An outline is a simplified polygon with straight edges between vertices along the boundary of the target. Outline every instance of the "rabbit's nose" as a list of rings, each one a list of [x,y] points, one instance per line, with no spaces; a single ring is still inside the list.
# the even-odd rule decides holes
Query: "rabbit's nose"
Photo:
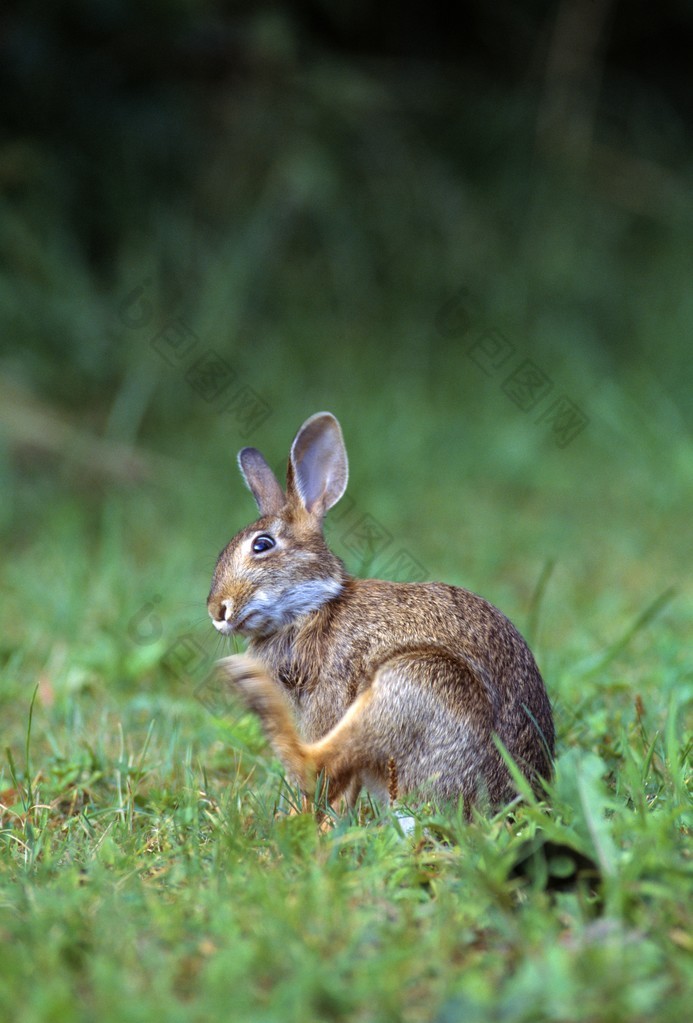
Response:
[[[232,623],[233,615],[233,602],[230,598],[225,600],[210,602],[208,607],[210,616],[213,622],[214,628],[223,635],[231,635],[235,629]]]
[[[219,601],[210,601],[208,608],[210,616],[215,622],[223,622],[228,620],[231,616],[231,601],[227,599]]]

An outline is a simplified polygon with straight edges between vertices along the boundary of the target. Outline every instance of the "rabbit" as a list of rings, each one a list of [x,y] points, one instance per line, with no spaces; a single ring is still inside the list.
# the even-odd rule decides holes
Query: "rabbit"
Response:
[[[533,655],[514,625],[488,601],[467,590],[439,582],[405,583],[352,577],[323,539],[323,516],[341,499],[347,486],[348,462],[340,424],[330,412],[320,412],[305,420],[290,450],[285,492],[259,450],[246,446],[237,455],[241,472],[258,505],[260,517],[235,535],[217,558],[207,605],[214,627],[224,636],[239,634],[250,639],[248,651],[219,661],[222,677],[260,719],[271,746],[308,801],[314,800],[319,779],[323,779],[330,803],[353,807],[362,788],[381,803],[418,795],[440,801],[463,800],[465,807],[499,808],[518,794],[495,740],[496,735],[539,796],[553,768],[554,730],[551,706]]]

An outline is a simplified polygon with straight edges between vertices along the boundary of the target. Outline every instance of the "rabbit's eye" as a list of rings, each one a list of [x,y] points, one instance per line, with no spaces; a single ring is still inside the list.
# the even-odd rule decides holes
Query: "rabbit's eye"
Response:
[[[273,537],[268,534],[261,534],[256,537],[252,545],[252,551],[257,554],[262,553],[274,547],[276,542]]]

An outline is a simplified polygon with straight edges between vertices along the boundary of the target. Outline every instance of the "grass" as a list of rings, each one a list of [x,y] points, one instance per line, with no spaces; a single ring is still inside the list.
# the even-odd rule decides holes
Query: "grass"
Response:
[[[363,803],[358,814],[319,833],[311,816],[286,814],[292,798],[252,719],[225,703],[207,677],[221,648],[209,634],[203,604],[207,575],[217,549],[210,523],[224,510],[213,465],[197,476],[219,507],[191,500],[169,517],[166,492],[148,510],[139,489],[75,501],[70,491],[55,494],[50,513],[35,511],[2,574],[7,610],[3,643],[0,900],[2,904],[0,994],[8,1018],[21,1021],[178,1019],[301,1020],[671,1020],[685,1018],[693,980],[691,928],[691,712],[693,684],[683,639],[691,613],[687,592],[641,593],[639,606],[613,586],[594,589],[571,578],[573,562],[547,566],[512,549],[522,534],[533,551],[543,524],[520,502],[507,534],[493,531],[470,562],[521,625],[530,625],[556,709],[559,758],[545,806],[530,802],[505,815],[465,823],[457,807],[400,807],[410,823]],[[416,553],[440,576],[450,555],[427,536]],[[611,579],[625,579],[634,568],[615,538]],[[661,582],[670,565],[664,557],[646,573]],[[248,495],[242,494],[237,525],[250,513]],[[360,505],[383,515],[375,495]],[[547,489],[550,519],[561,504]],[[534,583],[517,579],[534,562]],[[222,485],[239,495],[239,481]],[[334,528],[337,549],[345,534]]]

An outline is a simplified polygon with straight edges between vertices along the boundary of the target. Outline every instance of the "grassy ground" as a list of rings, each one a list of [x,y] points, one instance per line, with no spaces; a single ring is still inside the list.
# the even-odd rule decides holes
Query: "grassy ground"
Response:
[[[6,1016],[16,1021],[180,1019],[297,1020],[679,1020],[686,1016],[693,982],[691,924],[691,595],[680,559],[691,494],[686,473],[669,478],[666,510],[647,484],[646,451],[627,488],[613,486],[608,459],[596,459],[594,442],[544,457],[530,479],[504,470],[483,452],[461,454],[453,473],[448,456],[408,474],[405,467],[436,430],[450,448],[444,417],[427,419],[427,437],[387,437],[372,451],[357,414],[344,418],[354,466],[353,507],[330,530],[335,548],[357,569],[349,525],[357,514],[373,514],[432,575],[467,584],[496,600],[532,637],[555,706],[559,738],[557,772],[545,808],[533,805],[467,825],[455,808],[413,807],[413,832],[364,803],[358,816],[319,834],[310,816],[287,816],[286,789],[254,723],[226,702],[208,676],[220,648],[206,621],[203,599],[217,548],[253,511],[227,450],[211,429],[210,451],[194,464],[195,438],[180,456],[185,489],[163,474],[157,486],[113,487],[75,499],[75,478],[47,486],[38,474],[15,489],[13,557],[3,561],[2,814],[0,995]],[[509,405],[496,429],[519,432],[519,449],[536,443],[534,427]],[[265,445],[269,458],[280,460],[296,423],[280,414]]]

